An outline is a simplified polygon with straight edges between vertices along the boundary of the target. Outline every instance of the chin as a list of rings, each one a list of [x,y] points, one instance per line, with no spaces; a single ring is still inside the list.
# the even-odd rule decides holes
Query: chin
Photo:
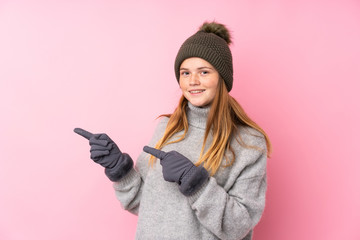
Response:
[[[190,101],[191,104],[197,107],[205,107],[209,105],[208,103],[194,102],[192,102]]]
[[[191,97],[185,96],[185,97],[193,106],[200,107],[205,107],[211,104],[212,103],[204,99],[195,99]]]

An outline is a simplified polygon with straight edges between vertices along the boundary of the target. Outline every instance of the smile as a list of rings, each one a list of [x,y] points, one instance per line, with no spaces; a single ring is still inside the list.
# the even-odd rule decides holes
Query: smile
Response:
[[[192,95],[193,94],[204,92],[206,90],[193,90],[189,91]]]

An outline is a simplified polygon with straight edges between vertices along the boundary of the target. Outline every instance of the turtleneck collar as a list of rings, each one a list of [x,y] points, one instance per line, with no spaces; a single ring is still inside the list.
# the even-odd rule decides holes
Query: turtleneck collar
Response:
[[[210,111],[210,106],[204,107],[197,107],[188,102],[187,115],[189,125],[200,128],[205,129],[206,127],[207,120],[209,111]]]

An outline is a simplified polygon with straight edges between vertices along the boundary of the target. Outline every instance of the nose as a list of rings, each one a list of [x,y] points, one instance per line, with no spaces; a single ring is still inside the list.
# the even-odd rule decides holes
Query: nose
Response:
[[[189,80],[189,83],[192,87],[194,85],[198,85],[200,83],[199,80],[198,76],[196,74],[192,74]]]

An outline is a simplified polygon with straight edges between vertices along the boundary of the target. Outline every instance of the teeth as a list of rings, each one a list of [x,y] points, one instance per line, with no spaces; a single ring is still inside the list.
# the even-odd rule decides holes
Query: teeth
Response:
[[[200,93],[204,91],[205,90],[193,90],[195,91],[190,91],[190,93]]]

